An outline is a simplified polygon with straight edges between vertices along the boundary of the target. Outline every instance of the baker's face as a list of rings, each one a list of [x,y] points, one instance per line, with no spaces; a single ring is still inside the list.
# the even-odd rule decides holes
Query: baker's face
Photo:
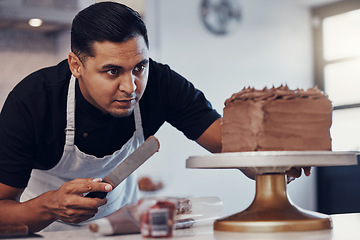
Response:
[[[108,113],[115,117],[124,117],[129,116],[132,112],[137,101],[139,101],[143,94],[147,83],[148,75],[148,65],[149,61],[148,54],[148,49],[142,36],[138,36],[121,43],[111,42],[107,41],[103,42],[95,42],[93,46],[95,57],[86,57],[84,63],[79,64],[78,78],[81,91],[87,101],[99,109],[105,114]]]

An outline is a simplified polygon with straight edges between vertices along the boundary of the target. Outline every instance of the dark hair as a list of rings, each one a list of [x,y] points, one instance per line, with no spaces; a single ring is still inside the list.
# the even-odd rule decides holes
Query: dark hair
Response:
[[[134,37],[139,35],[143,36],[147,47],[149,47],[146,25],[142,20],[140,14],[132,9],[122,4],[113,2],[102,2],[91,5],[78,13],[75,17],[72,23],[71,36],[71,51],[75,53],[82,62],[87,56],[95,57],[92,46],[94,42],[101,42],[105,41],[118,42],[124,42]]]

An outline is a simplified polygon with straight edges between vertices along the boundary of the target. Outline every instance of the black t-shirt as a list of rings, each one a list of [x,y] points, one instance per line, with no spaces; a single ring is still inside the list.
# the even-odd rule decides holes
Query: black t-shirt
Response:
[[[61,158],[65,143],[66,107],[68,88],[71,75],[67,61],[65,59],[56,66],[42,69],[29,75],[23,80],[11,91],[4,104],[0,117],[0,182],[15,187],[22,188],[26,187],[32,169],[48,170],[55,166]],[[149,77],[145,91],[139,103],[144,134],[145,139],[150,136],[155,134],[162,124],[166,121],[184,133],[186,137],[195,141],[220,115],[214,110],[201,91],[197,90],[191,83],[165,65],[157,63],[150,59],[149,68]],[[76,99],[75,122],[75,144],[82,152],[100,157],[111,154],[118,149],[131,138],[135,130],[134,117],[132,113],[129,117],[117,118],[103,114],[96,108],[86,101],[82,95],[77,81],[76,83],[75,95]]]

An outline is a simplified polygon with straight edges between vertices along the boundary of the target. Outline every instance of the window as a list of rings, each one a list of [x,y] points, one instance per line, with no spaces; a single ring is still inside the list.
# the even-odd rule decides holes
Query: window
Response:
[[[315,82],[319,87],[327,93],[334,106],[333,117],[333,123],[331,131],[333,141],[332,150],[353,151],[360,151],[360,1],[356,0],[343,0],[331,4],[314,8],[312,12],[313,18],[315,73]]]

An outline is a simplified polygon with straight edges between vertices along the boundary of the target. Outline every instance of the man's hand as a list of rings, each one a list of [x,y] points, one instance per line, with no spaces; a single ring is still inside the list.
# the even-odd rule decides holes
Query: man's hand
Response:
[[[289,183],[298,178],[302,175],[302,171],[303,169],[306,176],[310,176],[311,172],[311,167],[293,167],[287,171],[286,172],[287,179],[287,183]],[[241,169],[240,169],[246,176],[254,180],[255,180],[255,178],[256,174],[254,170],[250,168],[243,168]]]
[[[48,192],[43,195],[44,199],[43,198],[44,204],[48,211],[53,217],[54,219],[58,219],[64,222],[69,223],[79,223],[83,221],[87,220],[91,218],[98,212],[98,208],[103,205],[107,202],[106,197],[105,199],[93,198],[89,198],[83,197],[85,193],[96,191],[110,192],[112,189],[111,185],[106,183],[101,182],[101,179],[96,179],[88,178],[86,179],[76,179],[72,181],[65,183],[57,190]]]
[[[287,178],[287,183],[289,183],[298,178],[302,175],[302,168],[306,176],[310,176],[311,172],[311,167],[292,167],[291,169],[286,172]]]
[[[68,223],[78,223],[87,220],[92,217],[97,213],[99,207],[106,204],[107,200],[105,199],[83,197],[84,194],[94,191],[99,191],[110,192],[112,189],[111,185],[103,182],[99,179],[88,178],[86,179],[77,179],[63,184],[58,190],[46,192],[43,194],[33,199],[20,203],[19,198],[24,189],[16,188],[0,183],[0,225],[19,224],[19,223],[27,225],[29,229],[29,232],[36,232],[41,230],[56,220],[61,220]]]

